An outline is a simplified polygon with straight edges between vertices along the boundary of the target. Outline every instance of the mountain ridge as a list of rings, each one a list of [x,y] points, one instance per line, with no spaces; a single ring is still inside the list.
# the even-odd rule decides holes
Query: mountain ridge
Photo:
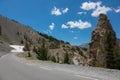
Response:
[[[0,39],[8,43],[8,44],[21,45],[25,45],[24,50],[28,52],[25,52],[25,55],[31,58],[32,57],[34,57],[41,60],[51,60],[55,62],[61,63],[78,64],[83,64],[85,63],[85,59],[83,53],[80,48],[76,46],[72,46],[67,42],[65,42],[61,40],[59,40],[51,36],[49,36],[45,34],[35,31],[35,30],[28,26],[26,26],[14,20],[11,20],[2,16],[0,16],[0,20],[1,34]]]
[[[3,46],[5,44],[2,44],[3,42],[8,45],[12,45],[10,44],[16,45],[14,44],[20,45],[24,45],[24,50],[26,51],[18,56],[21,56],[29,59],[48,60],[53,61],[53,62],[70,64],[81,65],[86,65],[99,67],[114,68],[119,68],[119,51],[120,49],[117,48],[119,48],[118,41],[120,41],[120,40],[116,38],[116,34],[112,28],[112,26],[109,21],[106,15],[102,14],[101,14],[99,18],[98,23],[95,29],[93,30],[92,34],[92,38],[90,43],[88,44],[82,45],[82,47],[80,46],[73,46],[68,43],[61,40],[59,40],[53,37],[36,31],[30,27],[28,26],[26,26],[14,20],[11,20],[2,16],[0,16],[0,45],[2,45]],[[111,55],[115,56],[115,63],[116,67],[106,61],[109,59],[109,61],[113,61],[109,58],[113,57]],[[115,51],[116,52],[115,54],[111,53]],[[8,47],[8,51],[10,51],[10,50]],[[1,49],[2,47],[0,46],[0,47]],[[110,67],[107,66],[110,65]],[[109,57],[106,56],[111,56]]]

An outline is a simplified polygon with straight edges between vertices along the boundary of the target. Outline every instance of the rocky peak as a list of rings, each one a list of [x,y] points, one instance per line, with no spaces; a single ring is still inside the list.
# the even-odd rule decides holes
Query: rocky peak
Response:
[[[109,32],[114,32],[113,29],[110,23],[109,20],[105,14],[101,14],[99,15],[99,20],[98,21],[97,27],[94,30],[93,32],[96,31],[96,32],[100,32],[103,31],[103,32],[106,32],[107,31],[108,32],[109,31]],[[100,30],[102,30],[100,31]]]
[[[99,17],[99,21],[102,20],[108,20],[106,15],[104,14],[100,14]]]
[[[110,65],[114,63],[109,64],[111,63],[107,63],[111,61],[112,62],[114,62],[110,59],[114,58],[116,52],[117,54],[119,51],[119,47],[118,42],[116,36],[116,34],[113,29],[106,15],[104,14],[100,14],[99,17],[98,23],[95,29],[93,30],[92,35],[91,43],[90,44],[88,54],[89,52],[89,60],[88,58],[89,65],[94,66],[104,67],[108,67]]]

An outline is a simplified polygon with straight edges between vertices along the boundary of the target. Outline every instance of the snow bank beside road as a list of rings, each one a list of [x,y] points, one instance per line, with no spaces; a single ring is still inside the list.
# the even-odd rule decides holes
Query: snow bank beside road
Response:
[[[16,45],[11,45],[9,46],[15,49],[11,50],[11,52],[24,52],[23,49],[24,46]]]

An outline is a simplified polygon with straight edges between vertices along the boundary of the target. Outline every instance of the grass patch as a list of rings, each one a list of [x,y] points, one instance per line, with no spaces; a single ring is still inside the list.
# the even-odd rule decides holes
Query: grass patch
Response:
[[[24,58],[28,60],[38,60],[37,57],[37,55],[33,52],[26,51],[26,52],[18,54],[16,55],[19,57]]]
[[[9,42],[9,40],[7,36],[8,35],[3,34],[0,36],[0,40],[1,40]]]

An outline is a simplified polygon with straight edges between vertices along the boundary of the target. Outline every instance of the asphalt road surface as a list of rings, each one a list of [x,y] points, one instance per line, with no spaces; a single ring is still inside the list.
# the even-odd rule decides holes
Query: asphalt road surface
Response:
[[[10,53],[0,58],[0,80],[100,80],[98,79],[85,76],[79,75],[74,74],[62,71],[49,69],[41,67],[29,65],[25,63],[21,62],[18,60],[16,58],[13,53]]]

